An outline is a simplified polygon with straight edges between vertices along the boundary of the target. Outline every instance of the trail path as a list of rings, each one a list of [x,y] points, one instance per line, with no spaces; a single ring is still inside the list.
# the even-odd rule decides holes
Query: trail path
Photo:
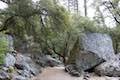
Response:
[[[69,73],[64,72],[64,67],[52,67],[54,68],[47,67],[49,68],[45,68],[41,74],[36,77],[30,80],[86,80],[82,78],[84,77],[83,76],[79,77],[73,77],[68,74]],[[120,80],[118,78],[103,76],[105,77],[92,76],[87,80]]]

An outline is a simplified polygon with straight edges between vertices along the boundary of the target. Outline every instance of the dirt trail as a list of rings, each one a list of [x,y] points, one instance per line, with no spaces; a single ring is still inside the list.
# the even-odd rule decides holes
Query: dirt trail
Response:
[[[49,67],[45,69],[44,69],[42,73],[36,77],[30,80],[86,80],[82,78],[84,77],[83,76],[79,77],[73,77],[68,74],[69,73],[64,72],[64,67],[55,67],[51,68]],[[104,76],[106,77],[91,76],[88,80],[120,80],[118,78],[108,77]]]

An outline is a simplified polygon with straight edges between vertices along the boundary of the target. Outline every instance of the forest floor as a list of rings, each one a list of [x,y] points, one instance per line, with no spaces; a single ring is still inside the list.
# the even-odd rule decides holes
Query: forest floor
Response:
[[[55,67],[51,68],[53,67],[49,67],[42,70],[44,71],[39,75],[31,79],[32,80],[119,80],[120,78],[111,77],[103,76],[101,77],[94,75],[93,76],[92,73],[88,79],[84,79],[84,77],[83,76],[79,77],[75,77],[71,76],[67,73],[64,71],[64,67]]]

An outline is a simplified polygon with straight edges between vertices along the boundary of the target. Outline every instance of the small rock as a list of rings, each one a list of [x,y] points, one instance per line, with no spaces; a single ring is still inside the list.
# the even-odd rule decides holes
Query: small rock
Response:
[[[35,55],[34,58],[37,64],[38,64],[42,67],[47,67],[48,66],[52,67],[62,65],[62,62],[58,60],[53,58],[49,55]]]
[[[20,76],[13,76],[15,77],[11,80],[29,80],[25,78],[26,77]]]
[[[17,69],[24,70],[24,66],[20,64],[15,64],[15,66]]]
[[[90,76],[90,74],[89,73],[85,73],[84,76],[83,80],[84,79],[85,80],[89,80]]]
[[[10,68],[6,67],[1,68],[5,71],[9,71],[7,70]]]
[[[18,71],[19,75],[21,75],[21,76],[30,78],[31,76],[30,72],[25,70],[21,70],[23,71]]]
[[[18,58],[15,64],[15,67],[20,70],[27,71],[31,74],[34,75],[38,75],[36,74],[40,73],[40,69],[41,71],[40,67],[36,66],[38,65],[34,63],[30,57],[26,56],[20,54],[18,57]]]
[[[46,55],[46,60],[48,61],[46,61],[48,65],[52,67],[57,66],[62,64],[62,62],[56,59],[51,57],[50,55]]]
[[[67,72],[72,76],[80,77],[81,76],[81,72],[83,72],[78,70],[80,69],[77,69],[77,67],[73,65],[67,65],[65,68],[66,73]]]

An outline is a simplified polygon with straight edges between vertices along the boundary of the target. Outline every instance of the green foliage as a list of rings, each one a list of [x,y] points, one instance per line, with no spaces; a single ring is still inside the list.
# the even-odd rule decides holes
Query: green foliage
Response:
[[[113,46],[116,54],[120,52],[120,26],[119,25],[116,27],[108,30],[107,33],[111,35],[110,36],[112,37],[113,42]]]
[[[30,0],[23,0],[25,1],[17,0],[18,1],[15,0],[14,3],[7,5],[10,7],[8,8],[7,9],[6,13],[10,13],[7,15],[10,15],[15,16],[13,15],[20,17],[27,18],[31,17],[31,16],[35,11],[32,6],[33,6],[32,3],[32,1]]]
[[[5,27],[7,32],[13,33],[16,39],[15,42],[15,47],[19,47],[25,42],[29,49],[30,50],[34,51],[36,53],[47,53],[58,54],[64,57],[68,56],[70,51],[72,48],[77,38],[77,37],[81,35],[81,33],[90,32],[98,32],[107,33],[107,29],[102,26],[102,27],[95,23],[96,22],[91,20],[87,17],[85,17],[78,15],[70,14],[64,7],[57,4],[56,4],[55,0],[40,0],[38,3],[34,4],[33,5],[32,0],[23,0],[25,1],[19,0],[15,0],[15,2],[11,4],[9,4],[7,9],[3,11],[0,11],[0,13],[4,13],[1,15],[0,14],[1,19],[0,20],[2,23],[3,24],[0,24],[1,27]],[[3,41],[2,43],[4,43]]]
[[[15,70],[13,66],[10,66],[8,70],[9,73],[13,73]]]
[[[75,18],[74,22],[76,22],[72,25],[76,25],[76,29],[77,27],[80,31],[81,29],[81,32],[95,32],[97,28],[94,23],[93,21],[86,17],[78,16],[75,17],[73,16]]]
[[[0,34],[0,64],[3,64],[4,62],[5,53],[7,52],[8,48],[8,43],[5,36],[6,35]]]
[[[78,15],[77,16],[73,15],[72,20],[73,18],[72,24],[71,24],[73,29],[77,29],[74,31],[78,33],[78,34],[88,32],[96,32],[105,33],[107,30],[107,28],[103,26],[99,26],[94,22],[96,21],[91,20],[87,17],[85,17]]]

